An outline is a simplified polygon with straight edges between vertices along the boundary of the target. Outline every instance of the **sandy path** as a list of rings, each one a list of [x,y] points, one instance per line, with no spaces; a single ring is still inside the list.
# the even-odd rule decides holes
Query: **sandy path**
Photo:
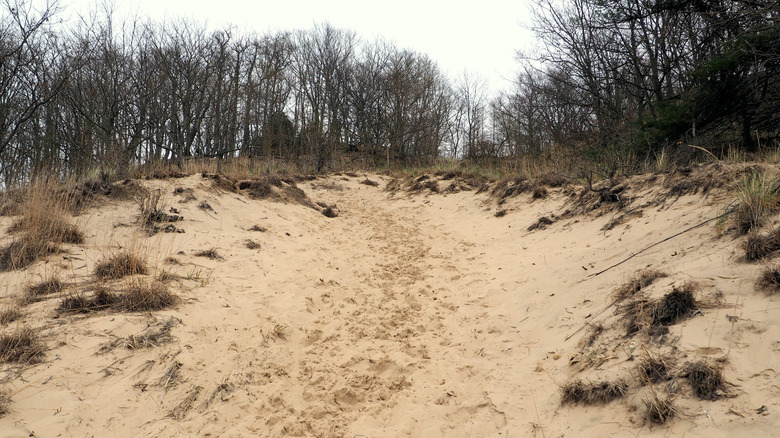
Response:
[[[29,306],[28,321],[42,328],[49,350],[46,363],[3,376],[14,390],[12,412],[0,419],[2,436],[86,436],[109,433],[113,436],[309,436],[384,437],[407,436],[635,436],[639,433],[663,436],[727,436],[741,431],[768,432],[776,426],[774,418],[750,414],[761,404],[780,410],[772,363],[778,360],[776,306],[751,290],[754,267],[739,262],[733,240],[716,238],[711,228],[702,228],[595,278],[589,276],[668,234],[719,213],[724,200],[688,196],[668,205],[646,208],[643,216],[606,232],[602,227],[613,218],[571,217],[536,232],[525,230],[542,215],[562,214],[568,195],[556,192],[543,202],[522,197],[505,204],[511,214],[496,219],[495,205],[483,195],[466,192],[451,194],[391,194],[382,189],[388,178],[372,175],[381,187],[359,184],[364,177],[332,177],[300,184],[312,200],[336,205],[340,216],[330,219],[303,205],[250,200],[243,195],[216,190],[200,176],[150,183],[171,194],[176,186],[194,190],[195,201],[171,195],[166,201],[183,213],[185,233],[142,237],[130,226],[133,205],[116,204],[81,218],[91,233],[87,246],[70,250],[77,260],[65,268],[74,282],[87,280],[95,262],[120,246],[134,245],[149,256],[156,275],[164,270],[181,277],[173,285],[183,300],[176,308],[160,312],[128,314],[57,315],[55,299]],[[579,351],[577,330],[595,318],[609,327],[616,318],[611,311],[601,312],[609,302],[609,292],[646,266],[664,270],[671,275],[653,287],[660,293],[683,281],[696,280],[734,306],[746,323],[721,323],[727,310],[715,309],[672,328],[672,347],[691,357],[732,354],[727,377],[742,384],[742,397],[711,403],[680,400],[686,416],[660,428],[643,424],[641,388],[632,387],[632,396],[605,406],[561,407],[560,385],[572,378],[630,377],[635,362],[621,354],[621,338],[604,338],[609,358],[603,366],[581,371],[568,363]],[[171,322],[172,341],[134,350],[124,347],[127,337],[158,329]],[[222,258],[211,260],[194,254],[213,247]],[[7,291],[20,281],[16,274],[5,279]],[[266,231],[248,231],[252,225],[261,225]],[[213,210],[196,207],[205,200]],[[246,247],[249,238],[260,248]],[[164,262],[171,255],[178,264]]]

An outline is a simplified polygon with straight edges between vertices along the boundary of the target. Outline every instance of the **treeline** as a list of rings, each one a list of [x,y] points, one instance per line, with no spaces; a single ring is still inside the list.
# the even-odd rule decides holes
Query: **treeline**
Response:
[[[585,156],[612,174],[622,165],[663,151],[689,155],[699,150],[688,145],[707,148],[717,155],[730,148],[751,152],[762,146],[776,148],[780,131],[780,3],[768,0],[535,0],[533,26],[539,40],[539,51],[528,58],[514,88],[494,102],[493,124],[497,133],[492,143],[505,145],[507,155],[523,151],[539,151],[553,144],[579,145]]]
[[[534,24],[540,50],[523,63],[514,86],[495,97],[489,97],[485,80],[468,74],[448,79],[428,56],[383,41],[365,42],[352,32],[322,24],[308,30],[262,34],[241,34],[230,28],[213,31],[187,21],[161,23],[145,20],[116,20],[109,8],[72,23],[58,23],[59,12],[50,4],[36,10],[30,1],[8,0],[0,8],[0,175],[4,187],[22,184],[38,172],[79,175],[97,168],[121,173],[135,165],[158,160],[182,163],[191,157],[280,159],[292,161],[318,172],[344,162],[387,166],[428,163],[443,156],[508,162],[555,153],[589,159],[610,174],[662,150],[696,151],[689,144],[714,149],[727,145],[755,151],[759,145],[776,146],[780,122],[780,6],[765,0],[536,0]]]
[[[120,171],[134,164],[158,160],[182,161],[191,157],[224,158],[242,156],[299,161],[315,171],[327,170],[337,155],[368,164],[415,163],[436,159],[451,135],[452,88],[437,66],[429,57],[385,42],[364,43],[353,33],[324,24],[310,30],[262,35],[241,35],[228,28],[212,32],[189,22],[160,23],[136,21],[116,22],[110,10],[81,20],[80,24],[55,24],[53,7],[38,11],[21,2],[12,8],[7,2],[0,23],[0,159],[5,187],[25,181],[32,173],[54,170],[64,175],[102,168]]]

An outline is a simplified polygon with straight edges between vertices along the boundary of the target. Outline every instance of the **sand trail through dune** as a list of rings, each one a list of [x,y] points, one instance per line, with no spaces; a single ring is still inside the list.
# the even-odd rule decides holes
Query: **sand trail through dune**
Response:
[[[777,422],[755,408],[780,409],[773,381],[779,331],[772,299],[751,290],[754,267],[738,260],[733,240],[719,238],[707,226],[658,246],[597,277],[588,276],[667,235],[719,213],[723,205],[691,196],[678,198],[670,209],[650,207],[609,228],[614,215],[564,215],[574,196],[562,189],[551,190],[546,200],[536,200],[528,193],[501,204],[507,214],[497,218],[495,199],[467,190],[442,193],[386,191],[389,177],[370,175],[380,186],[364,185],[365,176],[333,176],[300,183],[297,198],[253,199],[199,175],[173,180],[147,182],[168,195],[168,204],[185,217],[175,225],[185,233],[162,233],[149,237],[133,225],[134,205],[117,203],[83,218],[90,231],[86,245],[69,250],[77,262],[61,274],[74,291],[95,286],[91,273],[105,255],[133,245],[151,261],[149,277],[165,276],[181,300],[174,308],[151,312],[101,312],[78,314],[56,312],[59,296],[28,305],[23,323],[40,328],[48,348],[45,363],[20,369],[5,367],[0,383],[12,389],[11,413],[0,419],[0,429],[10,436],[87,436],[99,431],[116,436],[315,436],[319,437],[572,436],[657,435],[724,436],[741,431],[770,431]],[[647,392],[633,378],[640,353],[665,354],[676,353],[679,373],[685,363],[704,356],[727,364],[726,378],[742,383],[744,394],[705,405],[711,418],[695,414],[702,408],[681,379],[676,402],[685,415],[660,428],[645,421],[643,410]],[[698,283],[700,299],[715,297],[732,307],[701,307],[701,312],[669,327],[663,344],[643,338],[627,338],[611,292],[648,267],[668,273],[646,288],[656,298],[691,281]],[[607,404],[582,407],[561,406],[561,386],[578,378],[586,382],[614,379],[629,380],[628,397]],[[13,291],[21,275],[40,275],[31,272],[3,274],[7,290]],[[543,229],[527,230],[542,217],[553,218]],[[315,203],[330,207],[334,217],[326,217]],[[11,303],[13,292],[1,298]]]

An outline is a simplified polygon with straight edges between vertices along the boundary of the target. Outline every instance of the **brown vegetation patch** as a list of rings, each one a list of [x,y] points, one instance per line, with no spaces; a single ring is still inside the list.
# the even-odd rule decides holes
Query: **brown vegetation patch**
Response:
[[[174,189],[173,194],[177,196],[182,196],[182,199],[178,202],[185,203],[196,200],[198,199],[194,195],[194,190],[191,188],[178,187]]]
[[[773,294],[779,290],[780,290],[780,266],[775,265],[771,266],[767,266],[763,269],[759,278],[757,282],[758,287],[766,291],[770,294]]]
[[[209,259],[216,260],[223,260],[224,258],[218,254],[216,248],[211,248],[207,250],[203,250],[195,252],[194,255],[200,257],[205,257]]]
[[[580,380],[576,380],[568,383],[562,387],[562,404],[582,404],[587,405],[604,404],[623,397],[626,393],[628,389],[627,383],[622,380],[611,382],[605,381],[593,383],[584,383]]]
[[[20,319],[23,315],[20,309],[16,307],[12,307],[10,308],[5,308],[2,310],[0,310],[0,325],[7,325],[14,321]]]
[[[0,392],[0,418],[9,413],[10,411],[11,397],[10,399],[11,391],[3,388]]]
[[[95,275],[102,279],[118,279],[130,275],[142,275],[147,273],[147,269],[146,262],[130,251],[124,251],[113,255],[109,258],[98,263],[95,269]]]
[[[661,425],[664,424],[675,417],[678,413],[678,412],[673,403],[673,399],[668,396],[661,399],[654,391],[651,397],[644,399],[643,400],[645,407],[645,418],[652,423]]]
[[[202,389],[200,385],[190,390],[184,398],[169,412],[169,416],[177,420],[183,420],[186,416],[187,412],[189,411],[196,400]]]
[[[371,180],[367,177],[359,183],[362,184],[375,187],[379,186],[379,183],[376,182]]]
[[[230,178],[223,175],[217,174],[210,174],[205,172],[201,174],[203,178],[211,180],[213,187],[219,190],[230,192],[236,192],[237,185],[236,181]]]
[[[109,182],[108,178],[105,175],[100,178],[91,179],[66,187],[60,191],[59,195],[66,200],[66,208],[76,213],[80,212],[89,207],[94,206],[99,202],[101,198],[120,200],[126,200],[131,199],[135,196],[146,191],[138,182],[128,179],[114,183]]]
[[[173,337],[171,333],[172,328],[181,322],[178,318],[171,317],[162,324],[158,326],[149,326],[141,333],[137,335],[129,335],[125,341],[125,347],[133,350],[137,350],[145,348],[156,347],[173,341]]]
[[[89,296],[83,292],[79,291],[71,294],[62,299],[57,309],[60,313],[89,313],[112,308],[121,300],[117,295],[104,288],[97,288],[91,296]]]
[[[501,200],[522,194],[527,192],[532,191],[536,188],[535,184],[527,178],[522,176],[514,176],[500,180],[492,189],[490,195],[493,198]]]
[[[266,232],[267,232],[267,230],[266,228],[256,224],[249,228],[249,231]]]
[[[624,313],[622,318],[625,323],[628,337],[640,332],[644,332],[654,337],[665,334],[664,327],[676,324],[680,321],[692,317],[698,309],[698,304],[694,296],[696,286],[692,283],[686,283],[680,288],[674,287],[672,291],[664,296],[659,300],[651,300],[637,293],[632,300],[618,308],[618,313]]]
[[[505,209],[501,209],[497,211],[496,211],[494,215],[496,217],[503,217],[507,214],[507,210]]]
[[[24,295],[22,299],[23,304],[27,304],[36,302],[46,298],[49,295],[60,292],[64,287],[64,285],[58,277],[54,276],[35,284],[29,285],[25,288]]]
[[[563,175],[552,173],[546,173],[541,175],[537,179],[538,183],[548,187],[556,188],[558,187],[562,187],[567,184],[567,179]]]
[[[321,213],[326,217],[331,218],[333,218],[338,217],[338,213],[334,210],[334,206],[327,206],[327,207],[323,209]]]
[[[532,231],[538,229],[544,230],[548,225],[550,225],[554,223],[554,221],[546,216],[542,216],[534,223],[527,228],[527,231]]]
[[[140,281],[132,284],[127,288],[119,298],[117,305],[121,310],[132,311],[150,311],[161,310],[172,306],[179,300],[168,288],[164,283],[157,281]]]
[[[677,197],[685,195],[702,194],[706,194],[715,189],[724,188],[728,186],[733,180],[732,174],[726,170],[721,163],[715,163],[701,165],[695,164],[678,168],[671,173],[665,176],[663,186],[666,190],[665,196],[672,196]]]
[[[689,363],[684,370],[682,376],[686,378],[690,384],[696,397],[706,400],[716,400],[727,395],[728,388],[722,374],[722,366],[717,366],[704,361]]]
[[[750,233],[744,243],[745,256],[747,260],[751,261],[761,259],[780,249],[780,228],[778,228],[764,235],[756,233]]]
[[[674,377],[672,371],[673,359],[661,356],[649,355],[640,360],[637,366],[637,371],[640,382],[644,384],[653,384],[664,381],[670,380]]]
[[[26,233],[13,241],[7,246],[0,249],[0,271],[21,269],[28,266],[40,258],[56,252],[57,248],[55,244],[42,240],[38,237]]]
[[[666,277],[667,274],[658,270],[646,269],[638,272],[626,283],[619,287],[612,295],[615,303],[620,302],[637,295],[639,293],[645,288],[652,284],[656,279]]]
[[[438,182],[435,180],[427,179],[430,177],[427,175],[422,175],[416,179],[414,183],[409,187],[408,192],[420,192],[426,190],[428,190],[433,193],[439,193],[439,189]]]
[[[548,196],[548,192],[546,188],[540,185],[533,187],[532,194],[532,199],[543,199],[547,197]]]
[[[23,327],[11,333],[0,335],[0,362],[31,364],[40,362],[45,354],[45,346],[38,336],[36,331],[28,327]]]
[[[252,250],[259,249],[261,248],[261,244],[250,239],[248,239],[245,241],[245,245],[248,249]]]

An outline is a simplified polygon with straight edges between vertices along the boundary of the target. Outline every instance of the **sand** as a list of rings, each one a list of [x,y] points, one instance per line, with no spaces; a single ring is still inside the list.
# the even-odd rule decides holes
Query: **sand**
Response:
[[[39,329],[48,350],[43,363],[25,366],[0,365],[0,388],[10,389],[9,413],[0,418],[0,436],[280,437],[284,436],[353,437],[509,437],[696,436],[774,435],[780,426],[780,388],[776,369],[780,363],[780,306],[777,298],[755,288],[762,264],[743,261],[740,238],[716,220],[654,247],[601,274],[593,275],[664,238],[722,213],[734,196],[725,188],[673,197],[657,178],[644,176],[630,180],[630,202],[620,210],[609,204],[588,212],[571,211],[580,188],[549,188],[544,200],[525,192],[498,205],[488,192],[443,190],[450,181],[438,181],[442,191],[388,191],[389,176],[360,174],[331,176],[298,183],[310,200],[332,206],[337,218],[291,200],[257,199],[219,188],[202,175],[142,182],[149,189],[160,189],[166,206],[175,208],[185,219],[172,225],[185,232],[146,235],[135,222],[137,207],[133,201],[108,200],[73,219],[87,233],[87,241],[19,272],[0,273],[0,305],[11,305],[25,286],[58,271],[71,292],[94,285],[93,266],[115,251],[130,249],[148,259],[151,277],[169,273],[169,285],[182,300],[172,308],[153,312],[101,312],[74,314],[56,312],[63,294],[23,307],[24,317],[2,328],[3,333],[24,325]],[[611,297],[614,290],[648,267],[667,273],[643,290],[656,300],[678,287],[695,283],[699,311],[670,326],[661,340],[641,333],[629,338]],[[686,363],[705,359],[722,367],[728,388],[719,400],[699,400],[683,377],[647,387],[637,378],[636,365],[647,355],[672,356],[679,376]],[[562,404],[562,386],[577,379],[587,383],[624,379],[628,387],[625,397],[601,405]],[[678,415],[663,425],[645,419],[645,402],[654,391],[663,397],[671,390]],[[172,337],[143,344],[130,342],[167,325]],[[544,215],[554,222],[530,232],[526,229]],[[586,337],[598,323],[605,328],[588,346]],[[219,257],[212,259],[195,254],[214,248]],[[367,177],[379,186],[361,184]],[[187,200],[178,188],[196,198]]]

